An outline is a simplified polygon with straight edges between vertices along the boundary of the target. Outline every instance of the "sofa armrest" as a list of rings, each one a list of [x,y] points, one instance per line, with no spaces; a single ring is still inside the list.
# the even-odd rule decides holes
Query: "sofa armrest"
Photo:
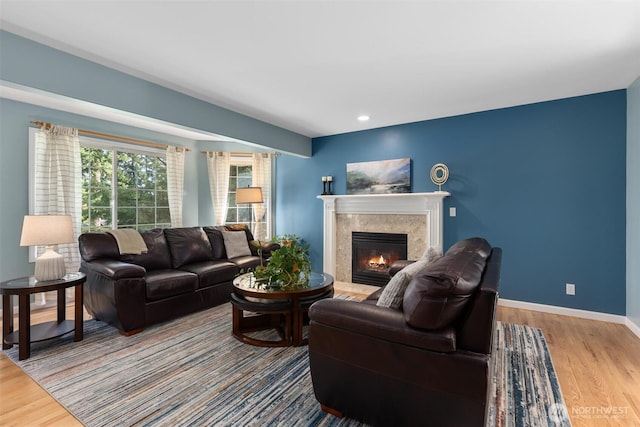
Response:
[[[85,269],[90,270],[98,274],[102,274],[112,280],[117,280],[127,278],[137,278],[144,277],[146,273],[146,269],[138,265],[114,260],[103,259],[87,262],[82,262]]]
[[[349,331],[376,339],[436,352],[446,353],[456,351],[456,339],[454,327],[448,327],[435,331],[429,331],[413,328],[406,323],[403,312],[398,310],[359,302],[335,299],[326,299],[314,303],[309,310],[309,314],[312,324],[314,323]]]
[[[268,241],[250,240],[250,247],[253,255],[258,256],[261,250],[261,257],[265,259],[269,258],[272,252],[281,248],[279,243]]]
[[[133,331],[141,330],[145,325],[145,319],[146,283],[145,278],[146,270],[140,266],[113,260],[102,259],[89,262],[81,261],[80,270],[88,276],[85,283],[83,300],[86,310],[96,319],[110,323],[119,329],[121,333],[128,334]]]

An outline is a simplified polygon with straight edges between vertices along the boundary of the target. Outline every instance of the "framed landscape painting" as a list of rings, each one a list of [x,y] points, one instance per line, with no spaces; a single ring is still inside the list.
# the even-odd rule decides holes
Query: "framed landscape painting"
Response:
[[[411,165],[410,158],[398,159],[379,161],[352,163],[347,163],[347,194],[378,194],[401,193],[407,193],[411,192]]]

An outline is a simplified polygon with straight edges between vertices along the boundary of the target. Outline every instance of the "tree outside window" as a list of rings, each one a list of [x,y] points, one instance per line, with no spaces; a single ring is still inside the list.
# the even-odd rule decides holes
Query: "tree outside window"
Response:
[[[82,145],[81,149],[83,186],[82,232],[93,231],[103,231],[115,228],[131,228],[139,230],[171,227],[167,189],[166,162],[165,157],[155,154],[143,154],[107,148]]]

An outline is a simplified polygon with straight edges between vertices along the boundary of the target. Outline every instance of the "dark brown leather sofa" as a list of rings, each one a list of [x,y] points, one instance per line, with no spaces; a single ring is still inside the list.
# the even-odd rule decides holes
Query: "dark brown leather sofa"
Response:
[[[407,287],[401,310],[376,306],[380,290],[362,302],[333,299],[316,302],[310,307],[309,358],[315,396],[324,410],[335,415],[348,417],[376,426],[485,426],[492,373],[492,346],[502,253],[501,248],[492,248],[484,239],[474,238],[461,241],[450,248],[445,255],[416,274]]]
[[[230,226],[222,229],[218,227],[194,227],[159,229],[139,232],[147,246],[147,252],[139,255],[121,255],[116,241],[112,235],[106,232],[82,234],[79,238],[79,247],[82,260],[80,270],[87,275],[84,291],[84,304],[88,312],[96,319],[112,324],[124,335],[131,335],[140,331],[147,326],[227,302],[232,291],[232,280],[242,270],[249,270],[260,264],[261,260],[256,247],[249,244],[252,254],[228,259],[221,230],[238,229]],[[268,259],[271,250],[278,248],[277,244],[264,243],[259,254]],[[246,227],[244,231],[248,242],[253,240],[251,233]]]

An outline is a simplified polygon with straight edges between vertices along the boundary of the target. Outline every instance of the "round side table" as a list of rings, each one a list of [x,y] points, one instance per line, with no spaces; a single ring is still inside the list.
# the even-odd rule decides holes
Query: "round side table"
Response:
[[[15,344],[19,345],[19,360],[30,358],[30,343],[56,338],[74,331],[74,341],[81,341],[83,337],[83,285],[86,280],[86,274],[77,272],[65,275],[62,279],[49,281],[38,281],[33,276],[23,277],[6,281],[0,283],[0,294],[2,294],[3,322],[3,334],[2,349],[9,349]],[[30,325],[30,294],[57,290],[57,321],[46,322],[34,325]],[[65,290],[70,287],[75,287],[74,321],[66,320]],[[18,295],[18,302],[19,330],[14,332],[12,295]]]

